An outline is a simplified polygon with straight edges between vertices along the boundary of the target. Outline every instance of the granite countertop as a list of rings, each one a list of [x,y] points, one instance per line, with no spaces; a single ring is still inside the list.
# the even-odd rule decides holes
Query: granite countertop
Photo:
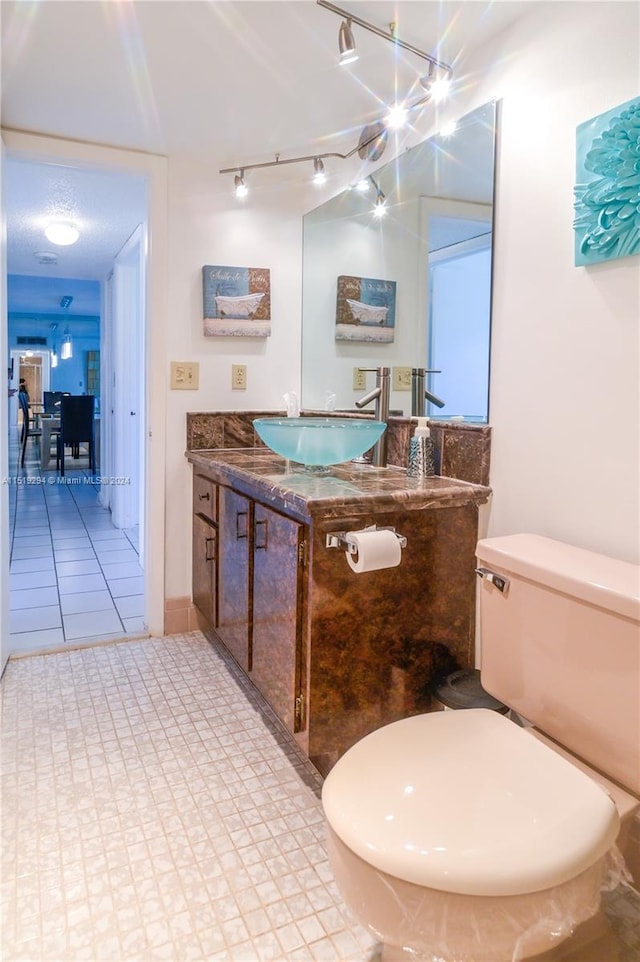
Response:
[[[228,449],[188,450],[185,455],[193,465],[217,483],[225,484],[246,495],[303,520],[312,520],[317,515],[325,519],[343,514],[364,514],[373,510],[419,510],[427,508],[442,508],[471,503],[484,504],[492,494],[489,487],[440,476],[423,479],[408,478],[405,469],[397,467],[377,468],[370,465],[352,462],[331,466],[328,474],[320,475],[306,471],[302,466],[282,458],[265,448]]]

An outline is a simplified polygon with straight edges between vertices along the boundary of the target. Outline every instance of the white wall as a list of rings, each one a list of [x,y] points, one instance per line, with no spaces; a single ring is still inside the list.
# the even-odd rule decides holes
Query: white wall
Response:
[[[586,268],[573,267],[572,190],[575,180],[575,126],[638,95],[639,9],[635,3],[538,3],[525,20],[506,34],[489,59],[498,67],[488,71],[477,93],[482,100],[490,93],[503,97],[498,175],[490,413],[493,430],[491,483],[494,489],[489,534],[532,531],[637,563],[639,556],[640,463],[639,458],[639,325],[640,259],[637,255]]]
[[[185,459],[187,412],[221,410],[284,410],[283,394],[294,390],[300,396],[301,270],[302,212],[318,200],[306,189],[282,189],[282,184],[262,191],[255,177],[247,203],[239,203],[233,195],[233,178],[220,176],[215,166],[171,158],[169,168],[169,319],[167,335],[167,360],[200,362],[198,391],[169,391],[167,400],[166,531],[167,556],[166,573],[166,597],[179,599],[191,595],[191,467]],[[266,338],[204,336],[202,313],[202,266],[213,265],[269,268],[271,272],[271,335]],[[231,390],[231,367],[235,362],[247,365],[247,390]]]

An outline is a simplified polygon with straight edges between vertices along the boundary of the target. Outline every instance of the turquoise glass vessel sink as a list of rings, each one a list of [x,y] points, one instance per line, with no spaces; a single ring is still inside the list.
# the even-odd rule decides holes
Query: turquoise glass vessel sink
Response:
[[[300,463],[311,468],[341,463],[359,457],[376,443],[387,427],[383,421],[353,418],[339,418],[300,417],[294,418],[266,417],[253,420],[256,432],[265,444],[276,453],[283,457]]]

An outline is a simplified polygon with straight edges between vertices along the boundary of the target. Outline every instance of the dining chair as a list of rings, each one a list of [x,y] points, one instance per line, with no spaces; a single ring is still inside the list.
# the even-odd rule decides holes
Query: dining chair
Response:
[[[21,466],[24,467],[26,448],[27,442],[29,438],[35,438],[40,444],[41,434],[41,428],[35,424],[31,417],[27,396],[22,392],[18,392],[18,398],[23,417],[21,440]]]
[[[95,473],[94,421],[95,395],[64,395],[61,399],[60,415],[61,413],[60,430],[57,439],[56,466],[62,477],[65,473],[65,447],[71,446],[74,457],[78,457],[80,443],[86,443],[88,447],[89,464],[92,473]]]
[[[70,395],[70,392],[54,391],[44,391],[43,395],[44,413],[51,415],[60,414],[61,400],[64,395]]]

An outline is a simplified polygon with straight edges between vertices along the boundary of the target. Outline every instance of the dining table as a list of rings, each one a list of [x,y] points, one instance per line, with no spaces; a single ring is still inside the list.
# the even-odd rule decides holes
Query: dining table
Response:
[[[41,471],[47,471],[51,466],[51,461],[52,457],[51,448],[52,439],[59,433],[61,424],[61,417],[58,415],[53,415],[39,414],[41,433]],[[96,470],[99,466],[100,448],[100,420],[99,416],[94,419],[94,438],[95,460]]]

